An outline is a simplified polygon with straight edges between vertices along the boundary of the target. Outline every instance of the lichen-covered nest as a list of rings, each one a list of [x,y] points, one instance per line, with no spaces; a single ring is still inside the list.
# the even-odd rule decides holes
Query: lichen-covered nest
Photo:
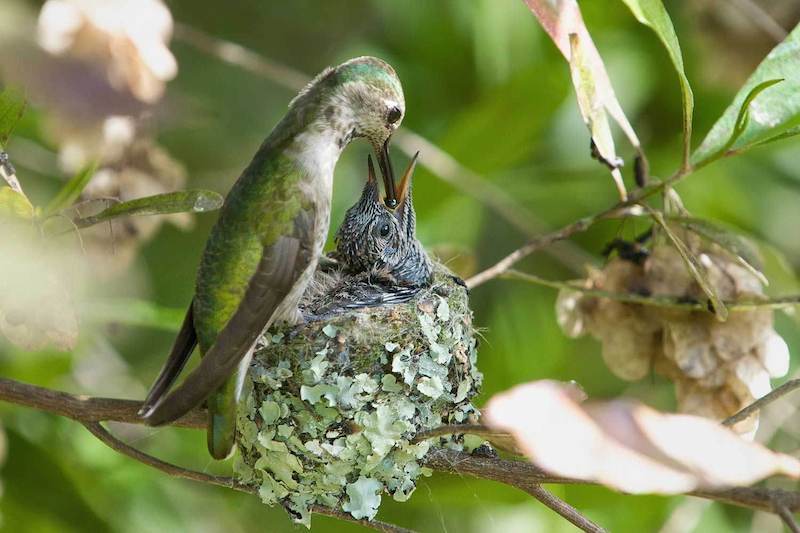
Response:
[[[294,327],[276,326],[258,342],[239,411],[237,472],[242,482],[257,487],[262,500],[268,504],[282,503],[295,520],[309,526],[311,505],[321,505],[350,513],[354,518],[374,518],[383,494],[389,494],[397,501],[406,501],[414,490],[416,479],[427,470],[419,463],[432,444],[428,441],[412,444],[415,434],[443,425],[473,422],[478,413],[470,401],[483,379],[476,366],[476,340],[466,291],[443,266],[436,266],[432,285],[405,304],[357,310],[338,315],[326,321],[308,322]],[[455,439],[444,444],[457,448],[461,446]]]

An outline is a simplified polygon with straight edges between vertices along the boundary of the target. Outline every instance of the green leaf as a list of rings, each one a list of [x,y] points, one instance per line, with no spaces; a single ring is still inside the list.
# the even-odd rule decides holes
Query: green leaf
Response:
[[[800,134],[800,126],[792,128],[772,137],[767,138],[751,145],[753,147],[767,144],[781,140],[793,137]]]
[[[747,95],[740,109],[735,122],[734,128],[729,139],[719,152],[712,157],[712,159],[728,151],[745,131],[749,122],[750,113],[749,109],[752,102],[761,92],[774,85],[783,81],[783,79],[775,79],[762,82],[752,89]]]
[[[666,222],[662,213],[649,209],[650,214],[657,223],[664,231],[667,236],[679,253],[685,264],[688,270],[708,298],[713,308],[713,312],[720,321],[726,320],[728,315],[728,311],[715,289],[705,274],[705,270],[695,255],[677,235],[672,230]]]
[[[709,163],[728,150],[742,151],[771,139],[778,138],[800,124],[800,25],[798,25],[783,42],[773,49],[756,69],[692,156],[692,163],[699,166]],[[785,80],[780,85],[759,95],[761,91],[774,84],[780,79]]]
[[[205,190],[188,190],[145,197],[113,205],[95,215],[76,219],[74,224],[81,228],[90,226],[119,217],[126,216],[157,215],[190,212],[203,213],[221,208],[224,198],[216,192]]]
[[[692,116],[694,103],[692,90],[684,69],[682,54],[678,39],[669,15],[660,0],[623,0],[638,21],[652,29],[662,42],[668,53],[678,75],[682,95],[683,107],[684,155],[684,163],[687,164],[691,148]]]
[[[9,187],[4,186],[0,188],[0,217],[7,218],[30,219],[34,217],[35,213],[35,209],[25,195]]]
[[[113,298],[115,299],[96,300],[89,302],[81,311],[81,316],[91,321],[99,323],[115,323],[130,326],[145,327],[171,331],[178,331],[182,324],[186,309],[170,308],[143,300],[127,298]]]
[[[27,105],[24,97],[18,92],[12,89],[5,89],[0,95],[0,147],[4,147],[20,119],[23,115]]]
[[[768,279],[761,271],[761,264],[756,246],[749,240],[743,236],[721,227],[706,220],[688,217],[676,217],[670,219],[688,230],[717,245],[727,253],[743,267],[760,280],[762,284],[769,285]]]
[[[97,167],[97,163],[92,163],[69,180],[58,192],[45,209],[45,216],[49,216],[71,206],[80,196],[84,189],[95,174]]]

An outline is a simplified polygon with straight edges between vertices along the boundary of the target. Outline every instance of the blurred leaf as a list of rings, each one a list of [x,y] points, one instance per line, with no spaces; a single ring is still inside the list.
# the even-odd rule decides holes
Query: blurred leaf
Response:
[[[728,149],[745,150],[768,139],[778,138],[800,122],[800,25],[798,25],[785,40],[771,51],[757,68],[737,94],[732,103],[717,121],[699,147],[692,156],[692,164],[701,165],[709,162]],[[760,96],[757,100],[753,101],[756,95],[779,79],[783,79],[784,83]]]
[[[17,191],[9,187],[0,187],[0,217],[5,217],[27,219],[33,218],[35,211],[33,206],[24,194]]]
[[[0,333],[14,345],[30,351],[39,350],[51,345],[60,350],[67,351],[74,347],[78,336],[78,320],[68,286],[78,286],[84,260],[75,246],[63,246],[41,237],[38,225],[26,223],[18,225],[12,231],[6,232],[0,242]],[[73,285],[65,283],[67,278]]]
[[[112,300],[95,300],[89,303],[83,310],[82,316],[91,321],[105,323],[116,323],[130,326],[147,327],[171,331],[179,331],[185,314],[185,309],[170,308],[164,307],[152,302],[135,299],[116,298]]]
[[[219,209],[223,203],[223,197],[215,192],[207,190],[187,190],[150,196],[119,203],[107,208],[96,215],[74,219],[76,226],[83,228],[116,218],[126,216],[158,215],[191,212],[201,213]]]
[[[81,496],[81,492],[59,463],[54,458],[60,459],[64,454],[64,447],[53,442],[53,448],[45,449],[36,443],[26,439],[14,430],[8,429],[8,438],[10,459],[3,468],[3,478],[7,480],[3,497],[3,528],[8,531],[32,531],[27,514],[36,516],[38,520],[56,522],[60,531],[89,531],[101,533],[111,531],[111,527]],[[6,508],[9,504],[16,509],[11,518],[6,515]],[[27,513],[22,513],[19,509],[25,509]]]
[[[699,286],[709,299],[713,308],[713,311],[719,320],[723,321],[727,318],[728,312],[724,304],[717,294],[716,290],[707,277],[704,268],[694,254],[676,234],[671,229],[665,221],[662,213],[656,211],[650,210],[652,217],[664,231],[681,256],[688,270]]]
[[[521,385],[491,398],[484,410],[483,420],[491,428],[512,433],[531,461],[552,474],[592,481],[629,493],[677,494],[698,489],[749,485],[774,474],[781,474],[797,479],[800,475],[800,461],[790,456],[773,452],[758,444],[750,442],[712,420],[692,415],[664,414],[632,400],[619,400],[582,405],[565,384],[552,381],[538,381]]]
[[[706,220],[688,217],[675,217],[670,219],[690,231],[717,245],[730,255],[742,266],[761,281],[765,285],[769,285],[769,281],[760,270],[760,262],[756,246],[749,240],[743,236],[716,225]]]
[[[609,167],[620,166],[612,142],[606,132],[609,126],[605,115],[606,111],[621,128],[631,143],[643,158],[641,144],[618,102],[602,60],[583,21],[579,7],[575,0],[525,0],[526,4],[538,19],[544,29],[570,64],[572,75],[582,115],[589,129],[600,156]]]
[[[71,206],[80,196],[84,189],[95,174],[97,167],[97,163],[92,163],[69,180],[59,191],[45,209],[45,216],[49,216]]]
[[[4,147],[20,119],[24,113],[27,105],[23,95],[12,89],[7,89],[0,93],[0,147]]]
[[[684,162],[688,163],[691,146],[692,118],[694,105],[692,89],[685,73],[682,54],[679,42],[669,15],[665,9],[661,0],[623,0],[639,22],[648,26],[655,32],[665,47],[678,75],[682,94],[683,106],[684,154]]]

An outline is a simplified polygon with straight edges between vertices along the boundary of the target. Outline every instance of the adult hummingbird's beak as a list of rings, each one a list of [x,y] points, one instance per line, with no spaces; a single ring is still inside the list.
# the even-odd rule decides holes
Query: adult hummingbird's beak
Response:
[[[365,185],[364,190],[362,193],[362,199],[368,201],[372,201],[376,203],[380,202],[380,195],[372,159],[370,155],[368,155],[367,164],[368,162],[368,172],[367,181]]]
[[[380,149],[376,151],[379,165],[383,179],[385,192],[386,196],[385,201],[385,205],[391,209],[395,209],[398,205],[398,201],[396,197],[396,192],[394,174],[388,152],[389,139],[388,137]]]

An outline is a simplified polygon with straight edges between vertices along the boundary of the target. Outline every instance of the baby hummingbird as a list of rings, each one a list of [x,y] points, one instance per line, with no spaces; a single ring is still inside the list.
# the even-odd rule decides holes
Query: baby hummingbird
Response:
[[[368,158],[368,177],[359,200],[347,211],[335,238],[337,246],[332,256],[339,264],[339,271],[328,277],[320,276],[319,283],[307,293],[303,307],[306,318],[320,318],[348,310],[385,304],[402,303],[414,297],[420,289],[430,284],[432,273],[431,261],[415,234],[415,214],[411,191],[411,180],[418,154],[416,154],[393,192],[397,204],[395,208],[390,207],[391,192],[382,200],[371,157]]]

